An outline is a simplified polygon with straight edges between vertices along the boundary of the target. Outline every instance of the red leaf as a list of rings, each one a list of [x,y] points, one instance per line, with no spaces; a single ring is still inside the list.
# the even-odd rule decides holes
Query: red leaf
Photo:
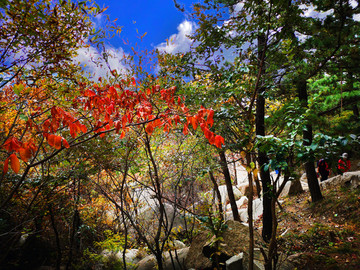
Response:
[[[184,125],[183,134],[186,135],[189,133],[188,126],[187,124]]]
[[[207,121],[206,123],[212,127],[214,122],[213,118],[214,114],[214,111],[211,109],[208,114]]]
[[[86,133],[87,131],[87,127],[85,125],[81,124],[80,125],[80,129],[82,133]]]
[[[116,132],[118,134],[121,128],[120,120],[119,122],[118,120],[115,124]]]
[[[48,139],[48,144],[53,147],[55,146],[55,135],[54,134],[50,134],[49,136],[48,134],[47,141]]]
[[[13,137],[11,138],[10,138],[4,143],[2,147],[6,149],[6,150],[10,152],[11,151],[19,151],[19,150],[21,147],[22,143],[14,137]]]
[[[191,120],[190,118],[192,126],[194,130],[196,130],[198,125],[197,121],[195,117],[191,117]]]
[[[84,94],[85,97],[91,97],[96,96],[95,92],[94,92],[91,90],[86,90]]]
[[[62,142],[64,147],[66,148],[70,148],[70,146],[68,142],[67,143],[66,138],[65,140],[64,137]]]
[[[53,135],[55,136],[54,141],[54,148],[58,150],[61,149],[61,145],[62,147],[61,143],[63,138],[60,136]]]
[[[177,115],[174,117],[175,125],[176,125],[180,122],[180,118],[179,115]]]
[[[216,135],[215,138],[215,143],[216,147],[221,148],[222,148],[222,146],[224,143],[224,138],[222,136],[218,135]]]
[[[145,129],[145,131],[149,134],[147,135],[151,135],[153,133],[154,129],[153,125],[151,124],[153,123],[149,123],[149,125],[148,123]]]
[[[9,158],[10,158],[11,166],[12,170],[16,173],[18,173],[20,169],[20,164],[19,160],[16,155],[17,154],[11,154]]]
[[[19,150],[20,158],[25,162],[27,162],[32,156],[31,148],[29,147],[27,148],[22,148]]]

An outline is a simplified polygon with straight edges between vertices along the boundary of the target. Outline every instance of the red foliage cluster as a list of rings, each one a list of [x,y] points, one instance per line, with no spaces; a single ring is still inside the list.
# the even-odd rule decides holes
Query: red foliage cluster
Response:
[[[55,135],[61,130],[68,130],[72,138],[76,139],[80,133],[89,133],[93,132],[101,137],[111,131],[121,132],[120,139],[124,137],[130,126],[138,125],[144,125],[146,133],[151,135],[156,128],[162,128],[164,132],[168,133],[175,126],[181,123],[182,119],[186,119],[183,130],[184,135],[188,134],[190,124],[195,131],[199,126],[210,143],[219,148],[224,144],[224,138],[209,131],[214,122],[213,118],[214,114],[214,110],[201,107],[195,115],[191,115],[189,109],[185,106],[181,97],[175,97],[176,87],[165,88],[163,89],[158,85],[148,88],[143,91],[136,87],[136,82],[134,77],[126,81],[122,79],[122,85],[119,84],[102,86],[95,84],[89,87],[80,83],[81,94],[73,100],[73,108],[74,114],[82,111],[83,118],[87,113],[88,127],[81,123],[82,119],[59,107],[53,106],[50,111],[51,113],[45,121],[41,125],[37,125],[30,120],[26,124],[28,130],[36,129],[37,134],[42,134],[50,146],[58,150],[72,146],[61,135]],[[14,137],[11,137],[1,146],[9,152],[9,157],[5,160],[4,172],[6,173],[8,169],[8,163],[10,159],[12,170],[17,173],[20,168],[19,161],[15,153],[19,153],[21,159],[26,162],[35,155],[37,148],[33,142],[22,143]]]

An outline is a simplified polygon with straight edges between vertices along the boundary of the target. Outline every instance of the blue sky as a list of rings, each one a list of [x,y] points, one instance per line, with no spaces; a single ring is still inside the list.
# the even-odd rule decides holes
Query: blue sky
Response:
[[[175,6],[173,0],[95,0],[100,7],[108,7],[105,13],[113,20],[117,19],[116,24],[123,27],[120,35],[105,41],[106,49],[112,56],[108,62],[112,69],[117,69],[119,73],[126,72],[120,61],[123,55],[131,53],[131,47],[137,43],[136,51],[145,49],[152,50],[156,48],[170,53],[182,51],[188,51],[192,42],[186,37],[193,32],[196,27],[195,23],[188,21],[185,13],[178,10]],[[78,56],[75,60],[86,66],[86,70],[92,74],[94,79],[100,76],[104,78],[109,70],[104,62],[99,64],[94,63],[99,57],[99,52],[93,47],[88,48],[83,48],[78,51]],[[188,12],[195,1],[187,0],[178,0],[179,4],[185,7]],[[97,16],[94,22],[98,27],[104,24],[105,16]],[[147,35],[140,41],[139,36],[143,35],[146,31]],[[129,41],[129,45],[124,44],[125,39]],[[168,45],[166,39],[171,41]]]
[[[185,21],[185,14],[177,9],[176,8],[173,0],[96,0],[100,7],[107,6],[106,14],[110,14],[110,19],[118,19],[116,23],[120,26],[123,26],[123,30],[121,34],[121,38],[115,38],[109,41],[114,47],[124,47],[122,39],[128,39],[132,45],[139,41],[138,36],[148,32],[141,43],[141,46],[151,49],[163,42],[172,35],[177,33],[178,26]],[[188,0],[181,0],[178,2],[189,8],[194,1]],[[138,30],[139,34],[135,31]]]
[[[117,69],[119,73],[125,72],[125,67],[121,65],[121,60],[124,54],[129,54],[131,46],[135,47],[135,43],[138,43],[137,51],[145,49],[151,50],[155,48],[171,53],[188,51],[192,42],[186,37],[196,29],[196,24],[190,21],[186,14],[178,10],[175,6],[173,0],[95,0],[100,7],[108,7],[105,13],[109,15],[111,20],[117,19],[117,25],[123,26],[121,36],[105,41],[107,51],[113,56],[109,59],[109,63],[112,69]],[[106,64],[99,65],[94,64],[94,59],[98,58],[99,54],[93,46],[87,49],[83,48],[78,51],[78,56],[75,60],[79,61],[81,65],[86,65],[86,69],[93,74],[95,74],[94,78],[101,76],[104,77],[109,70]],[[310,17],[320,17],[332,12],[332,9],[322,14],[315,11],[313,6],[302,5],[303,12],[303,16]],[[176,0],[179,4],[184,6],[187,12],[190,12],[192,4],[202,0]],[[232,51],[228,51],[225,55],[225,59],[233,59]],[[100,16],[95,23],[101,26],[105,16]],[[145,33],[147,33],[141,42],[138,37]],[[358,6],[357,1],[353,0],[351,2],[353,6]],[[125,45],[123,40],[128,40],[131,45]],[[170,42],[166,43],[167,38]]]

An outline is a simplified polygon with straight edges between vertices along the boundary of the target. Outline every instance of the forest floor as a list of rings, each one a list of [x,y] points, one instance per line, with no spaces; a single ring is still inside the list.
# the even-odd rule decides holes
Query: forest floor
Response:
[[[346,187],[340,187],[332,190],[323,190],[322,193],[324,197],[322,201],[315,203],[310,203],[310,196],[309,192],[304,192],[296,196],[286,198],[281,204],[283,209],[278,212],[279,250],[294,258],[300,266],[296,269],[360,269],[360,189],[353,190]]]

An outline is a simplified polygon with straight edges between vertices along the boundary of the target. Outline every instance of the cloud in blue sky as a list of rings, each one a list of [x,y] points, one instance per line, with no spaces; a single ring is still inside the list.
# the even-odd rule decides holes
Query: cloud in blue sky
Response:
[[[196,24],[193,22],[186,20],[185,20],[177,27],[178,33],[171,35],[166,42],[163,42],[156,46],[155,46],[159,51],[163,52],[172,53],[185,52],[189,51],[192,44],[193,43],[188,36],[193,33],[196,29]]]
[[[122,74],[127,73],[127,69],[122,60],[124,59],[125,53],[122,48],[115,48],[111,46],[106,46],[104,52],[99,52],[95,47],[89,46],[91,47],[86,47],[80,48],[77,52],[78,55],[75,57],[74,61],[84,67],[85,71],[89,73],[91,78],[95,80],[100,77],[107,78],[110,74],[110,70],[116,70],[118,74]]]

